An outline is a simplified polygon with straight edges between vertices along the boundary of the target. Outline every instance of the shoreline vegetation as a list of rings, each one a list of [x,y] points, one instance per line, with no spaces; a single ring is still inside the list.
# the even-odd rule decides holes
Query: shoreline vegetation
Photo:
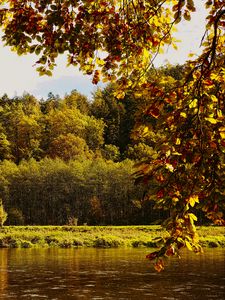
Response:
[[[50,247],[67,248],[88,247],[105,248],[128,247],[146,247],[153,248],[157,247],[157,237],[164,237],[168,234],[158,225],[151,225],[149,226],[5,226],[0,228],[0,248],[43,248]],[[201,246],[209,248],[217,248],[215,247],[225,248],[225,228],[221,226],[202,226],[197,228],[199,235]]]

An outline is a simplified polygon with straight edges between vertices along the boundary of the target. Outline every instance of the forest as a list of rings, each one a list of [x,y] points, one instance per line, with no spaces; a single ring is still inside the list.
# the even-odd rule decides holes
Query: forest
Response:
[[[108,85],[102,90],[98,89],[93,95],[92,102],[75,90],[61,99],[58,95],[49,94],[46,100],[39,100],[27,93],[20,97],[8,98],[7,94],[0,98],[0,196],[8,216],[6,224],[13,225],[56,225],[75,224],[104,225],[111,224],[116,225],[160,223],[168,214],[161,210],[153,210],[154,203],[145,200],[144,196],[149,186],[145,184],[135,184],[133,175],[136,162],[155,155],[154,144],[159,133],[151,132],[151,136],[147,135],[143,126],[136,128],[135,121],[141,108],[148,105],[148,97],[141,99],[138,104],[133,94],[128,95],[122,100],[116,99],[114,95],[115,91],[113,85]],[[156,71],[167,77],[170,82],[181,79],[182,65],[164,67]],[[138,140],[133,137],[136,130],[140,132]]]
[[[157,158],[157,143],[164,137],[163,129],[155,131],[157,120],[154,115],[157,110],[150,114],[147,112],[143,119],[142,112],[148,107],[152,97],[148,95],[137,100],[134,94],[127,94],[124,99],[119,100],[114,96],[115,90],[112,84],[93,93],[93,99],[89,100],[75,90],[62,98],[49,92],[47,100],[39,100],[27,93],[20,97],[9,98],[4,94],[0,99],[0,198],[8,215],[6,225],[72,225],[76,224],[101,225],[115,225],[160,224],[169,214],[165,207],[155,209],[155,202],[145,196],[149,191],[159,187],[155,183],[139,182],[134,173],[140,163],[149,158]],[[173,84],[182,79],[182,71],[185,67],[180,65],[173,66],[169,65],[150,72],[148,76],[153,77],[155,72],[165,79],[166,85]],[[207,222],[202,213],[198,212],[199,224],[203,224]],[[157,199],[161,198],[161,192],[157,192]],[[143,120],[138,123],[139,117]]]

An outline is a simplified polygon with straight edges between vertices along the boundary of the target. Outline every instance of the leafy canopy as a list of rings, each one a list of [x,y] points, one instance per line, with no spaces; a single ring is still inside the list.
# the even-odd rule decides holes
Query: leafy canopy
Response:
[[[9,0],[0,2],[0,25],[3,32],[3,41],[19,54],[35,53],[39,57],[36,63],[39,75],[51,75],[57,56],[62,53],[68,54],[68,64],[80,67],[83,72],[92,75],[95,85],[99,80],[116,82],[117,86],[116,96],[122,99],[127,91],[132,90],[138,98],[148,95],[151,100],[147,108],[141,111],[142,118],[138,118],[147,136],[150,131],[161,132],[163,136],[155,144],[157,157],[150,157],[140,164],[136,175],[137,181],[152,182],[152,188],[146,197],[155,201],[157,206],[170,210],[170,217],[164,224],[171,235],[163,242],[161,249],[149,255],[148,259],[155,259],[155,269],[160,272],[164,267],[162,257],[174,255],[184,246],[197,252],[201,251],[195,227],[197,209],[202,209],[211,220],[217,224],[224,224],[223,218],[225,190],[225,124],[224,120],[225,112],[224,94],[225,88],[225,70],[224,66],[225,56],[225,12],[223,0],[205,1],[208,14],[205,34],[202,39],[203,52],[197,59],[186,62],[183,79],[166,84],[163,77],[149,76],[148,72],[152,67],[155,56],[163,51],[164,46],[172,44],[176,48],[176,42],[173,37],[174,27],[183,19],[189,21],[195,9],[195,0],[123,0],[119,1],[105,0],[62,1],[58,0],[36,1]]]
[[[41,1],[1,1],[2,7],[0,14],[0,21],[4,32],[3,41],[19,54],[34,53],[39,56],[37,63],[40,75],[46,74],[50,75],[55,65],[55,58],[62,53],[68,53],[68,64],[78,65],[85,74],[93,74],[93,83],[97,83],[101,78],[105,81],[120,81],[122,85],[130,86],[135,83],[128,79],[140,77],[149,67],[156,53],[161,52],[164,45],[174,43],[172,36],[173,24],[179,21],[182,15],[189,20],[191,11],[196,10],[192,1],[162,1],[154,0],[148,1],[126,0],[118,1],[112,0],[106,1],[100,0],[68,1],[53,0]]]

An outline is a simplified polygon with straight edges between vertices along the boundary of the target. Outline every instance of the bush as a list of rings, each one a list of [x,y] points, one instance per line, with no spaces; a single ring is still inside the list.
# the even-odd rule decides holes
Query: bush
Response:
[[[94,240],[94,245],[93,245],[94,247],[105,248],[115,248],[119,247],[122,243],[122,242],[119,238],[115,237],[97,237],[95,241]]]
[[[32,243],[29,241],[21,241],[21,248],[31,248],[32,247]]]
[[[75,247],[83,246],[83,241],[76,239],[75,241],[74,239],[72,245]]]
[[[157,247],[157,243],[152,241],[146,241],[148,242],[144,242],[144,246],[151,248],[156,248]]]
[[[131,245],[132,243],[132,247],[137,248],[143,246],[143,242],[139,240],[136,240],[132,241]]]
[[[71,248],[72,246],[72,242],[67,240],[65,240],[61,242],[60,241],[59,246],[62,248]]]
[[[47,236],[45,237],[45,241],[47,244],[52,246],[53,245],[58,245],[59,242],[55,237]]]
[[[0,239],[0,248],[18,248],[20,246],[18,241],[10,236],[7,236]]]
[[[36,244],[40,242],[41,241],[41,237],[35,236],[35,237],[31,239],[31,243]]]
[[[212,248],[217,248],[219,246],[218,242],[214,241],[209,241],[208,244],[209,247]]]

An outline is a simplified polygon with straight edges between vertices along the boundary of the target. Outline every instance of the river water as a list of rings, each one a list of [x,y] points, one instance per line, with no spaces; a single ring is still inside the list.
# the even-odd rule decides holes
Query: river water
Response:
[[[189,252],[184,252],[181,259],[168,259],[166,270],[160,273],[154,271],[150,262],[144,258],[149,249],[0,249],[0,299],[49,299],[53,300],[88,299],[94,300],[111,299],[159,300],[164,299],[170,300],[177,299],[187,300],[210,299],[225,300],[225,250],[221,249],[208,250],[202,255],[196,255]]]

